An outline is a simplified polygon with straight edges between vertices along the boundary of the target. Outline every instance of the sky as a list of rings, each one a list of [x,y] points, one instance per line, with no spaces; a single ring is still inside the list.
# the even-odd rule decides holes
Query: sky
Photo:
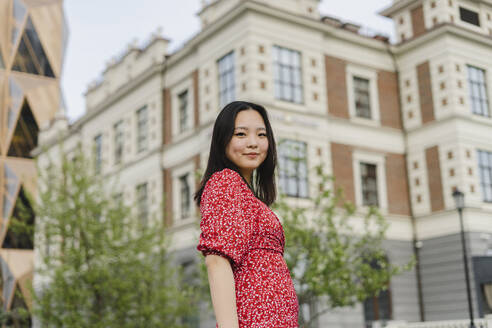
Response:
[[[100,76],[111,58],[125,51],[128,44],[136,41],[141,44],[161,27],[163,36],[171,40],[170,48],[171,52],[176,49],[199,32],[200,23],[196,13],[200,10],[201,0],[90,0],[83,1],[77,0],[65,0],[64,5],[69,28],[69,38],[61,82],[66,101],[67,115],[72,122],[85,113],[85,103],[84,94],[89,84]],[[319,9],[322,15],[334,16],[346,21],[352,22],[382,33],[394,36],[392,20],[376,15],[380,10],[391,5],[392,0],[321,0]]]

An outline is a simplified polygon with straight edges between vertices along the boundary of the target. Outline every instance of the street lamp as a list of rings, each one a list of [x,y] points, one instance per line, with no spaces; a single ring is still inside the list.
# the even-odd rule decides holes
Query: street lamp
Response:
[[[474,328],[473,308],[471,296],[470,283],[468,265],[468,258],[467,254],[466,241],[464,231],[463,219],[464,199],[464,193],[455,188],[453,194],[454,201],[459,214],[461,231],[461,237],[463,253],[463,258],[465,274],[469,312],[470,322],[470,327]]]

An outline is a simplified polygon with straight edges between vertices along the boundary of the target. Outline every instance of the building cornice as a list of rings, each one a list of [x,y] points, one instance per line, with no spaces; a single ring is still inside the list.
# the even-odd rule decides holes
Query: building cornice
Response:
[[[72,125],[74,126],[81,125],[94,117],[98,115],[102,112],[107,108],[125,96],[141,84],[151,78],[155,75],[160,73],[164,64],[158,64],[150,67],[129,82],[123,85],[97,105],[93,107],[83,116]]]
[[[390,18],[396,13],[404,9],[405,9],[417,6],[422,3],[422,0],[397,0],[390,6],[385,9],[382,10],[377,14]],[[492,6],[492,0],[470,0],[473,2],[480,3]]]
[[[191,52],[195,50],[197,46],[235,20],[245,12],[250,11],[286,21],[287,21],[322,32],[327,35],[346,41],[377,50],[386,51],[388,45],[384,42],[337,27],[332,26],[306,16],[293,14],[293,13],[276,8],[270,7],[253,0],[244,0],[235,7],[222,19],[212,23],[190,40],[180,49],[170,56],[168,64],[170,67],[184,58]]]
[[[43,153],[48,152],[54,145],[59,144],[66,140],[69,137],[73,136],[77,134],[80,134],[80,129],[73,129],[69,128],[68,130],[62,131],[58,131],[58,133],[42,143],[42,145],[37,145],[29,154],[33,157],[37,157]]]
[[[107,179],[116,176],[125,170],[139,164],[156,155],[157,154],[159,155],[156,160],[160,163],[160,156],[162,152],[162,148],[163,147],[159,146],[153,148],[149,150],[143,155],[130,161],[126,162],[123,163],[118,166],[117,165],[115,170],[110,170],[109,172],[105,172],[102,176],[103,179]]]
[[[492,48],[492,39],[490,36],[473,31],[465,29],[450,23],[443,23],[428,31],[424,34],[396,45],[391,45],[391,51],[396,55],[401,55],[443,36],[445,34],[456,36],[464,39],[473,41]]]
[[[42,147],[36,147],[31,153],[34,157],[45,151],[40,148],[50,148],[59,141],[60,138],[64,139],[80,132],[84,124],[104,112],[104,110],[128,94],[129,92],[155,75],[160,73],[164,64],[150,66],[148,69],[134,79],[121,87],[107,98],[89,111],[69,126],[67,130],[58,135],[58,138],[54,138],[44,143]],[[54,124],[53,120],[48,129]]]
[[[72,125],[69,129],[76,129],[102,112],[106,108],[113,104],[139,85],[156,74],[162,72],[164,66],[171,67],[177,64],[195,51],[200,44],[213,35],[235,20],[245,12],[251,11],[273,17],[288,21],[314,29],[336,38],[367,47],[382,51],[387,51],[387,45],[385,42],[360,35],[359,34],[329,25],[318,20],[270,7],[252,0],[247,0],[242,2],[237,6],[222,19],[211,24],[190,40],[184,44],[184,46],[166,58],[164,63],[150,67],[144,72],[111,94],[103,101],[92,108]]]
[[[426,140],[425,142],[435,143],[435,131],[454,131],[448,127],[459,125],[457,124],[466,124],[466,126],[471,128],[471,131],[484,131],[492,128],[492,120],[487,117],[475,117],[478,115],[461,113],[456,113],[456,114],[434,121],[428,123],[413,129],[406,131],[406,138],[413,138],[421,136],[420,140]],[[460,136],[461,140],[465,140],[465,136]],[[419,145],[413,144],[411,148],[418,146]],[[430,136],[434,139],[430,139],[424,136]]]
[[[390,6],[385,9],[382,10],[377,14],[390,18],[397,12],[407,8],[408,7],[412,5],[414,6],[418,6],[418,4],[422,3],[422,0],[400,0],[396,1]]]
[[[197,14],[197,15],[201,15],[203,12],[209,8],[213,7],[218,4],[218,3],[222,1],[223,0],[211,0],[213,1],[209,3],[202,7],[198,13]]]
[[[185,44],[185,46],[169,57],[165,59],[164,63],[152,66],[132,80],[111,94],[103,101],[91,109],[83,116],[68,128],[67,136],[80,129],[81,126],[103,112],[107,108],[115,103],[143,83],[154,76],[163,72],[165,67],[171,67],[190,55],[196,48],[201,43],[245,12],[249,10],[285,20],[289,20],[296,23],[322,31],[327,35],[364,46],[383,51],[388,51],[388,45],[381,41],[370,39],[348,31],[305,17],[267,7],[254,1],[244,1],[227,15],[226,19],[215,22]],[[452,24],[444,23],[427,32],[425,34],[407,41],[398,45],[389,46],[390,51],[397,55],[401,55],[447,34],[453,35],[478,42],[488,46],[492,47],[492,39],[488,36],[472,31],[464,29]]]
[[[159,41],[163,41],[169,44],[170,40],[170,39],[162,37],[163,36],[153,36],[151,40],[142,48],[140,48],[134,45],[130,45],[126,51],[114,62],[107,65],[102,74],[104,75],[104,74],[120,64],[130,55],[135,52],[137,57],[142,55],[143,54],[153,45],[157,42]],[[87,90],[86,93],[91,91]]]

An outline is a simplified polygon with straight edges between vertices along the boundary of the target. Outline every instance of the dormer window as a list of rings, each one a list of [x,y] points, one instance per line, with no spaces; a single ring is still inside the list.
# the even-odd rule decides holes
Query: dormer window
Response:
[[[480,26],[479,15],[477,12],[461,7],[459,8],[460,14],[460,18],[463,22],[467,22],[468,23],[476,26]]]

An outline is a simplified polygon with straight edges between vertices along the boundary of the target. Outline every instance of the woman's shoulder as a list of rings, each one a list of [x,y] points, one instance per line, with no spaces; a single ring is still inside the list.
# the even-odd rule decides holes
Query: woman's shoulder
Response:
[[[238,172],[228,168],[223,169],[212,174],[212,175],[207,182],[207,185],[211,187],[236,187],[240,186],[242,179]]]
[[[213,174],[208,180],[203,191],[201,206],[217,200],[226,201],[237,200],[242,199],[246,191],[244,188],[242,178],[239,173],[231,169],[226,168]]]

